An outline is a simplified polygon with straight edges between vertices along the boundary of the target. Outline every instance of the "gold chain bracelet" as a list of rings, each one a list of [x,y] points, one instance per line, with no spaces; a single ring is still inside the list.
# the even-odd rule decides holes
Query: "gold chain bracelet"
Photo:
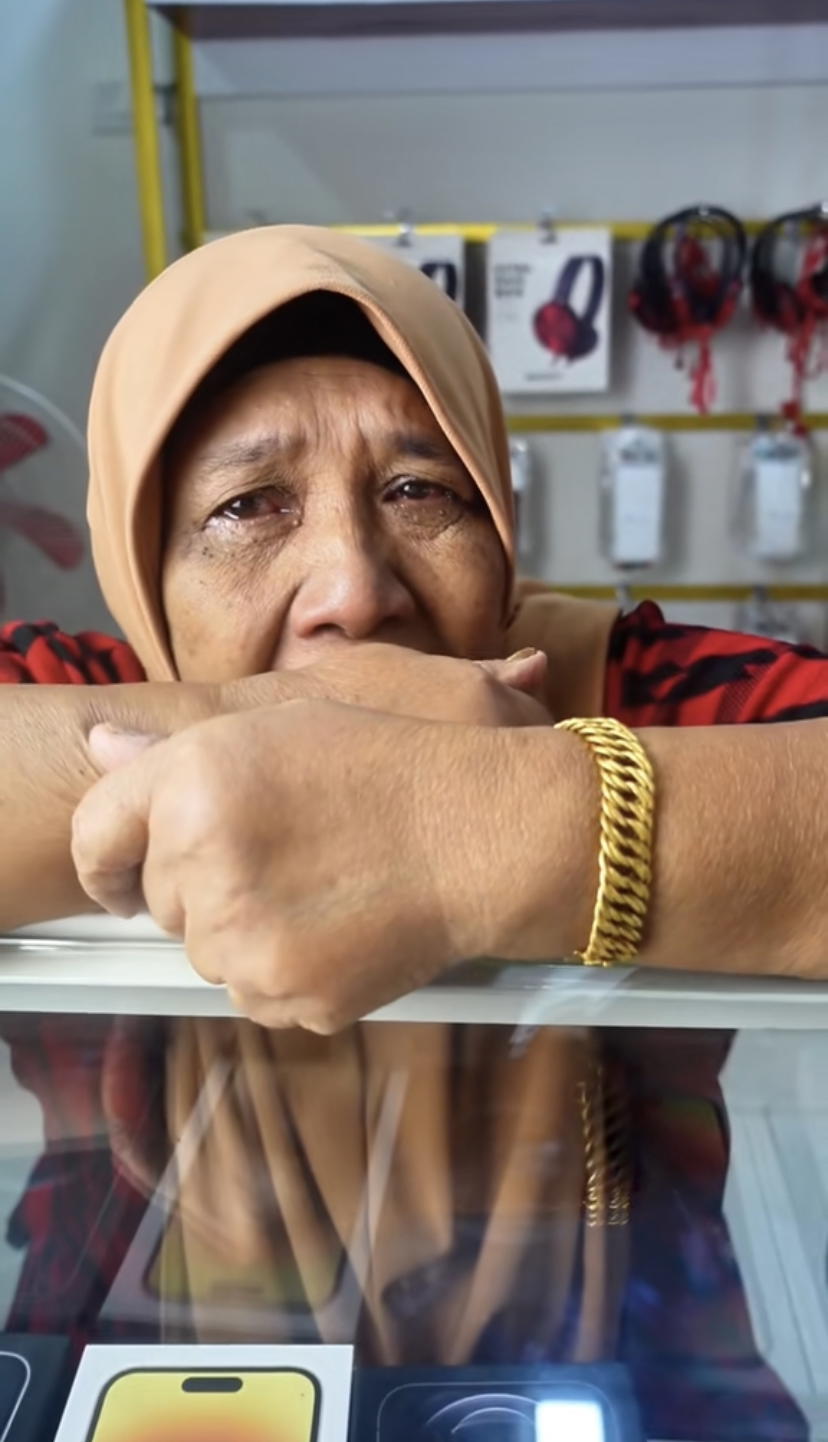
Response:
[[[600,774],[600,818],[599,881],[591,932],[585,950],[575,955],[584,965],[609,966],[619,962],[632,962],[640,949],[651,896],[655,797],[655,780],[651,763],[636,734],[614,718],[572,718],[557,724],[557,728],[577,734],[590,750]]]

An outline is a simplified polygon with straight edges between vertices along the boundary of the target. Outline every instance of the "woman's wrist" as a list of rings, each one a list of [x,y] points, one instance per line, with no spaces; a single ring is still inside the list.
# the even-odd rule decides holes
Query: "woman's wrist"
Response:
[[[584,947],[590,932],[598,884],[598,858],[600,815],[600,783],[595,766],[583,745],[571,733],[543,730],[515,733],[515,790],[523,817],[523,845],[514,862],[519,886],[514,940],[503,954],[538,961],[569,957]]]
[[[93,726],[103,724],[123,730],[167,736],[222,713],[225,708],[221,686],[206,683],[186,682],[144,682],[89,688],[83,694],[82,728],[87,737]]]
[[[481,799],[471,848],[472,853],[465,907],[472,915],[473,952],[515,961],[541,961],[570,956],[585,946],[590,930],[597,891],[600,802],[600,783],[589,753],[576,736],[544,727],[477,732],[478,745],[469,749],[474,775],[474,790]]]

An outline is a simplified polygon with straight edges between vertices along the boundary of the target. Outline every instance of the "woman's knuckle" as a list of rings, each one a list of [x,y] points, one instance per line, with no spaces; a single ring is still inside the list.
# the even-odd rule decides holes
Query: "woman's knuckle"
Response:
[[[348,1022],[342,1013],[324,1006],[313,1007],[303,1014],[301,1024],[304,1029],[322,1036],[331,1036],[345,1029]]]
[[[466,684],[467,692],[467,711],[469,720],[481,722],[490,718],[496,703],[496,689],[492,677],[480,667],[472,664],[469,668]]]
[[[185,939],[185,946],[188,960],[195,971],[202,979],[213,985],[220,985],[225,979],[219,961],[207,948],[196,946]]]
[[[185,737],[175,764],[175,779],[178,786],[184,786],[207,799],[212,796],[216,781],[216,769],[215,758],[211,753],[212,749],[203,737]]]
[[[180,939],[184,936],[186,925],[186,920],[179,905],[172,901],[156,901],[149,904],[150,913],[159,928],[167,934]]]
[[[76,864],[91,861],[93,854],[93,848],[92,844],[93,830],[87,808],[82,805],[73,814],[71,825],[71,848]]]

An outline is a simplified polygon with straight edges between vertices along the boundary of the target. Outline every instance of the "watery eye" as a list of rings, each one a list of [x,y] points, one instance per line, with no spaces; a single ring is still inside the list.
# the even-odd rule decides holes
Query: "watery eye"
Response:
[[[274,515],[289,514],[292,509],[286,497],[282,495],[274,488],[268,487],[242,494],[225,503],[214,513],[214,517],[240,521],[255,520]]]
[[[410,478],[401,481],[394,485],[390,493],[391,499],[416,502],[433,500],[450,501],[460,499],[450,487],[432,481]]]

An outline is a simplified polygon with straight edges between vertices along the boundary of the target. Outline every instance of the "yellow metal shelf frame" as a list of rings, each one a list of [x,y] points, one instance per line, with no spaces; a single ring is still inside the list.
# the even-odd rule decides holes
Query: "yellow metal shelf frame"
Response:
[[[756,413],[740,412],[724,412],[716,414],[700,415],[693,413],[637,413],[633,416],[609,413],[594,413],[584,414],[558,412],[538,414],[507,414],[507,425],[510,432],[520,434],[601,432],[618,429],[631,422],[670,432],[738,432],[755,430],[759,419]],[[828,412],[811,412],[803,418],[809,430],[828,430]],[[762,420],[773,425],[784,423],[780,417],[762,415]]]
[[[173,50],[175,85],[175,110],[179,155],[181,186],[181,198],[184,223],[182,237],[185,249],[193,249],[202,244],[206,226],[204,191],[204,179],[198,99],[196,91],[189,13],[185,10],[173,32]]]
[[[616,241],[636,243],[646,239],[655,222],[640,220],[588,220],[566,219],[549,223],[541,221],[530,222],[414,223],[405,225],[401,222],[363,225],[335,225],[333,229],[370,238],[392,238],[399,235],[402,245],[406,234],[429,237],[458,236],[470,243],[486,243],[496,235],[505,232],[536,233],[547,235],[552,232],[588,226],[608,229]],[[766,222],[758,220],[750,220],[743,223],[748,233],[757,233]]]
[[[124,0],[133,105],[137,177],[147,278],[152,279],[168,264],[168,243],[164,209],[164,188],[156,112],[151,30],[146,0]],[[204,181],[198,97],[195,86],[189,6],[181,5],[174,11],[173,42],[176,114],[184,246],[192,249],[202,243],[206,232]],[[501,231],[537,232],[540,224],[525,222],[510,224],[493,222],[408,224],[387,222],[373,225],[346,225],[333,227],[351,234],[389,238],[411,232],[423,236],[460,235],[469,243],[485,243]],[[620,427],[627,418],[610,413],[551,413],[507,416],[511,432],[526,434],[599,432]],[[636,415],[636,421],[673,432],[751,431],[756,425],[755,414],[730,412],[703,416],[681,413]],[[560,221],[562,230],[580,224],[604,224],[618,241],[639,242],[646,236],[652,223],[633,219],[601,222]],[[828,430],[828,411],[808,416],[810,429]],[[749,231],[757,231],[763,222],[755,220],[746,223]]]
[[[152,279],[167,265],[169,256],[164,204],[164,188],[157,120],[151,28],[145,0],[124,0],[133,108],[137,179],[147,279]],[[198,99],[195,87],[189,11],[185,4],[175,10],[173,44],[176,114],[184,246],[193,249],[204,241],[206,225],[202,153]],[[400,223],[336,226],[345,232],[380,237],[403,236],[406,230],[423,236],[460,235],[469,243],[485,243],[500,231],[538,231],[538,223],[442,223],[406,225]],[[623,587],[630,598],[705,603],[746,601],[756,594],[759,584],[649,585],[637,580]],[[598,432],[619,427],[631,418],[609,413],[572,414],[573,413],[511,414],[507,419],[509,430],[521,434]],[[754,413],[730,412],[704,416],[680,413],[636,415],[635,421],[673,432],[751,431],[758,421]],[[770,600],[828,603],[828,584],[779,584],[761,586]],[[634,220],[560,222],[554,228],[566,229],[581,224],[605,224],[618,242],[642,242],[651,228],[651,222]],[[614,585],[560,586],[561,590],[580,597],[613,599],[623,582]],[[828,430],[828,412],[818,412],[807,417],[810,429]],[[745,225],[754,234],[763,222],[754,219]]]
[[[165,219],[163,177],[157,121],[150,16],[143,0],[124,0],[130,79],[133,108],[133,124],[140,216],[147,278],[152,279],[163,270],[167,263],[167,240]]]
[[[134,120],[137,174],[146,267],[150,280],[168,263],[168,248],[163,199],[163,179],[156,116],[151,28],[146,0],[124,0]],[[198,99],[195,86],[189,6],[179,4],[172,13],[176,119],[185,246],[191,249],[203,242],[206,231],[203,166]],[[333,227],[349,233],[388,238],[408,232],[423,236],[460,235],[469,243],[485,243],[501,231],[550,231],[549,222],[446,222],[405,225],[386,222],[381,224],[345,225]],[[640,220],[580,221],[567,219],[553,222],[552,231],[586,225],[604,225],[619,242],[641,242],[654,222]],[[762,220],[746,221],[747,231],[754,232],[761,228]]]
[[[609,600],[615,599],[621,590],[634,601],[651,599],[657,602],[736,603],[750,600],[760,592],[770,600],[783,602],[818,603],[828,602],[828,583],[814,583],[778,584],[761,582],[734,584],[647,584],[639,580],[627,584],[622,576],[616,585],[597,584],[571,585],[553,583],[559,592],[581,598]]]

